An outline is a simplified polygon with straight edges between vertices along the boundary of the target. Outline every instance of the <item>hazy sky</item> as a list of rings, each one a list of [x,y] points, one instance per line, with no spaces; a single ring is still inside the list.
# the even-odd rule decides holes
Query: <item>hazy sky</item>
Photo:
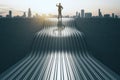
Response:
[[[14,14],[17,14],[23,11],[27,11],[29,7],[30,8],[32,8],[30,9],[34,12],[32,13],[48,13],[57,14],[57,10],[56,3],[57,3],[61,2],[64,8],[63,13],[63,14],[67,15],[65,14],[70,14],[68,15],[73,14],[71,15],[75,14],[76,11],[80,11],[81,9],[85,9],[85,12],[91,12],[95,15],[97,15],[97,10],[100,8],[103,13],[111,13],[113,12],[119,15],[120,15],[120,0],[0,0],[0,14],[5,14],[7,10],[8,13],[8,10],[11,10],[9,9],[13,10]]]

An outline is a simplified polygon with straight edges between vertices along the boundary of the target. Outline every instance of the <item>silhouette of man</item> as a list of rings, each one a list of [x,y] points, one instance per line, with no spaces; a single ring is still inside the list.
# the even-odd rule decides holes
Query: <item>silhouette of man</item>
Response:
[[[59,5],[55,5],[58,7],[58,19],[61,18],[62,18],[62,10],[63,8],[60,2]]]

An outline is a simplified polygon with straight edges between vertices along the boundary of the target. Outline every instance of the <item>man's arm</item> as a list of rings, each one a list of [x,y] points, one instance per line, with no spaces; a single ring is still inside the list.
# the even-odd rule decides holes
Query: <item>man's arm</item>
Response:
[[[62,5],[61,8],[63,9]]]
[[[56,6],[58,7],[57,3]]]

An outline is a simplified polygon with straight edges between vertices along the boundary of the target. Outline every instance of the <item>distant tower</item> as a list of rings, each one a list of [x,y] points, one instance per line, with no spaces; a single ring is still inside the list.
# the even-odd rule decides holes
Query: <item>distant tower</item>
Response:
[[[115,14],[113,12],[112,14],[112,18],[115,18]]]
[[[76,13],[76,18],[78,18],[78,10]]]
[[[31,9],[29,7],[28,12],[28,18],[31,18],[32,16]]]
[[[78,15],[79,19],[80,17],[80,12]]]
[[[102,14],[100,9],[99,8],[98,13],[99,17],[102,17]]]
[[[10,9],[9,14],[9,18],[12,18],[12,11]]]
[[[23,18],[26,18],[26,13],[24,11],[23,16]]]
[[[76,16],[78,16],[78,10],[76,13]]]
[[[81,12],[81,18],[84,18],[85,12],[84,14],[84,9],[82,9]]]

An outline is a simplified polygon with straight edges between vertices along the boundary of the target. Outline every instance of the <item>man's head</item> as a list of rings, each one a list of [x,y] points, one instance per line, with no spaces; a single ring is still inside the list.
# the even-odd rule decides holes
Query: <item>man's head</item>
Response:
[[[58,4],[61,5],[61,3]]]

